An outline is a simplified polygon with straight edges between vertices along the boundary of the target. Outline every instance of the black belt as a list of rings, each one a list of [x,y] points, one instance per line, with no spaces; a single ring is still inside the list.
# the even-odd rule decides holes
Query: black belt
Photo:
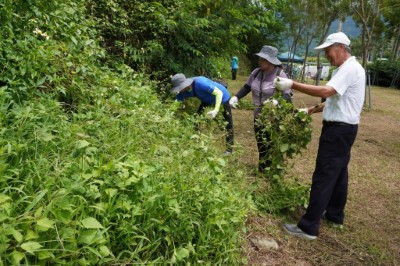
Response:
[[[341,122],[331,121],[327,121],[323,120],[323,125],[328,125],[326,126],[330,125],[343,126],[353,126],[355,125],[347,123]]]

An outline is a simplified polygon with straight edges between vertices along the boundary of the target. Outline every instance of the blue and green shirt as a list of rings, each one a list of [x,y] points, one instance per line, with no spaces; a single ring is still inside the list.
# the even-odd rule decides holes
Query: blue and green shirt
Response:
[[[227,89],[222,85],[203,76],[199,76],[197,77],[192,77],[193,81],[192,85],[192,89],[183,93],[177,93],[176,100],[183,102],[187,98],[192,97],[196,97],[203,102],[211,105],[215,105],[216,96],[212,94],[214,90],[214,87],[216,87],[223,92],[222,101],[222,105],[230,100],[230,95]]]
[[[233,56],[231,60],[231,69],[237,69],[239,68],[238,63],[238,58],[235,56]]]

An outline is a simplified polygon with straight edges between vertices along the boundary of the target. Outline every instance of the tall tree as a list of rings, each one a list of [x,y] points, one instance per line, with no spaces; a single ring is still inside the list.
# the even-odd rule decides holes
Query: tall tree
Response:
[[[375,28],[380,20],[381,14],[382,0],[359,0],[355,1],[350,1],[350,9],[355,13],[354,19],[361,23],[362,29],[361,37],[362,41],[363,52],[362,57],[362,64],[365,69],[366,67],[370,51],[372,47],[372,40],[375,32]]]
[[[309,19],[307,24],[310,25],[307,29],[306,34],[307,39],[306,46],[306,53],[305,57],[307,60],[309,49],[314,40],[318,38],[318,43],[321,43],[326,37],[333,22],[337,19],[342,20],[344,16],[343,7],[343,2],[337,0],[325,1],[316,0],[318,1],[310,1],[308,7],[308,14],[316,14],[313,16],[308,16],[312,19]],[[318,54],[317,64],[319,71],[317,72],[317,76],[316,81],[319,82],[320,70],[320,59]]]
[[[284,11],[284,19],[287,24],[287,28],[289,33],[288,36],[291,36],[292,45],[290,47],[290,51],[294,54],[296,51],[297,47],[302,46],[305,48],[305,60],[307,61],[309,50],[312,43],[316,42],[320,43],[325,39],[332,24],[335,20],[344,16],[344,4],[343,0],[317,0],[313,1],[297,0],[289,0]],[[319,56],[318,58],[318,65],[319,63]]]
[[[400,3],[396,0],[384,0],[384,6],[381,10],[384,18],[386,28],[387,38],[392,40],[391,44],[392,44],[391,54],[390,56],[392,60],[397,60],[400,56],[400,15],[399,17],[400,11]]]
[[[307,24],[309,16],[307,6],[307,1],[303,0],[291,0],[285,6],[282,12],[284,20],[286,24],[286,32],[287,46],[289,54],[289,75],[293,74],[292,73],[293,63],[291,63],[291,57],[295,55],[298,47],[304,43],[304,35],[307,30],[308,25]]]

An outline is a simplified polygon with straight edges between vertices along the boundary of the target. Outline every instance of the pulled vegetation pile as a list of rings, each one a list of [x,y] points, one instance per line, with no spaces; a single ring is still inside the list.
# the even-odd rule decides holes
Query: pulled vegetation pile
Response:
[[[132,262],[141,264],[185,262],[191,264],[236,264],[239,260],[240,233],[243,228],[247,212],[253,207],[249,197],[230,181],[243,179],[240,173],[231,173],[228,182],[224,168],[226,163],[212,146],[208,137],[196,134],[190,121],[177,119],[158,99],[152,85],[124,64],[109,67],[103,50],[99,47],[92,21],[86,18],[85,1],[35,1],[35,5],[6,0],[1,3],[0,35],[0,265],[24,264],[29,265],[90,265],[115,264]]]
[[[307,207],[310,187],[301,183],[296,177],[287,178],[287,169],[291,167],[288,160],[301,153],[301,152],[310,143],[312,130],[311,124],[312,120],[311,116],[303,112],[299,112],[292,104],[288,102],[282,97],[280,92],[277,92],[263,108],[261,114],[257,119],[256,123],[260,123],[265,126],[264,130],[268,133],[269,139],[264,140],[269,147],[268,159],[271,163],[264,175],[265,182],[258,184],[254,194],[254,200],[259,210],[264,210],[270,213],[279,213],[289,211],[294,211],[298,207]],[[278,104],[272,104],[274,100]]]

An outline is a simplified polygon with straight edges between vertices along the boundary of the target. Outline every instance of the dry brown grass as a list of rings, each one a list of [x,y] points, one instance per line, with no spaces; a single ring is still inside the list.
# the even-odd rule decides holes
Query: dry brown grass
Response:
[[[299,218],[303,211],[289,216],[274,216],[259,212],[248,220],[248,230],[247,239],[255,236],[273,238],[279,243],[279,249],[275,251],[261,251],[246,242],[243,248],[248,260],[248,265],[400,265],[400,111],[400,90],[372,87],[372,109],[363,111],[357,139],[352,150],[352,157],[349,167],[350,172],[348,202],[346,208],[345,231],[340,233],[322,223],[320,237],[315,241],[308,241],[289,236],[283,232],[282,226],[285,221],[294,221]],[[233,110],[235,140],[241,148],[237,159],[244,169],[248,169],[249,180],[256,178],[253,173],[258,161],[252,123],[252,110]],[[314,114],[313,119],[313,135],[312,140],[307,149],[293,161],[293,168],[287,174],[298,177],[306,184],[310,184],[311,177],[314,167],[321,125],[321,114]],[[313,105],[319,102],[319,99],[299,93],[295,93],[295,105],[299,107]],[[245,78],[239,76],[239,80],[230,82],[230,90],[233,94],[244,84]]]

